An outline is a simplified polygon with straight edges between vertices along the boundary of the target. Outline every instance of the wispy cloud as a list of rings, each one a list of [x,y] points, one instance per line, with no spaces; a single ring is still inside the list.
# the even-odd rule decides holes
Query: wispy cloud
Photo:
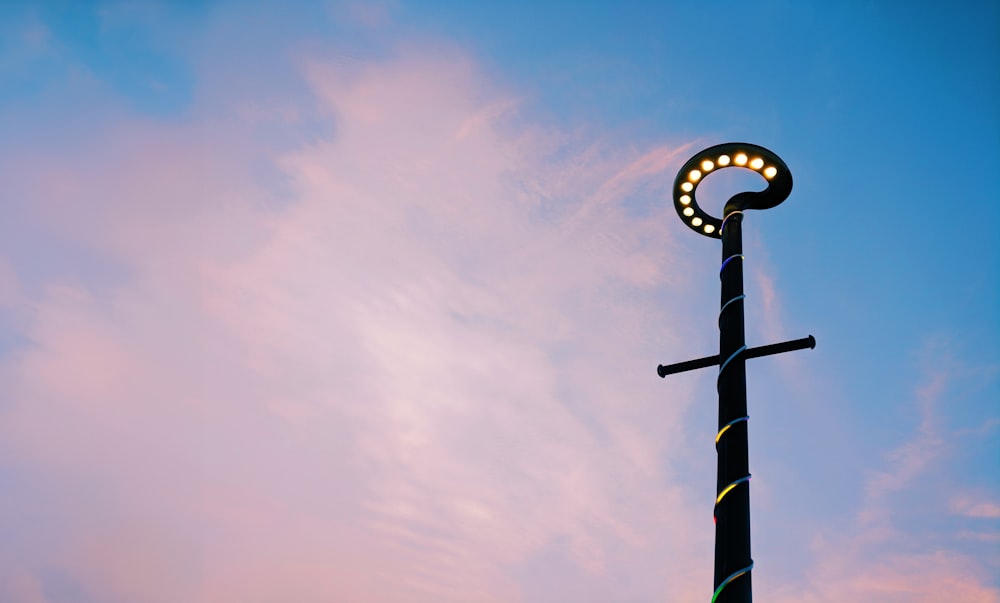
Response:
[[[673,153],[663,147],[643,156],[611,150],[581,161],[575,143],[505,122],[517,101],[490,91],[467,59],[416,53],[399,60],[343,66],[316,60],[305,73],[321,111],[335,116],[335,136],[287,151],[224,146],[249,139],[231,131],[204,147],[205,130],[119,122],[104,148],[87,159],[20,160],[15,178],[51,236],[69,239],[123,268],[121,279],[96,286],[85,277],[44,282],[30,295],[9,284],[3,289],[30,317],[20,333],[31,343],[0,367],[8,391],[0,418],[4,464],[32,484],[6,503],[5,518],[37,515],[60,530],[42,543],[33,524],[8,523],[2,592],[24,600],[33,589],[51,593],[53,566],[77,592],[100,601],[248,600],[265,594],[298,600],[433,601],[551,601],[551,574],[598,592],[700,592],[708,581],[708,532],[694,529],[684,475],[664,466],[681,442],[678,426],[687,401],[677,394],[667,406],[650,368],[659,355],[649,324],[669,334],[653,298],[666,281],[668,235],[661,219],[632,217],[614,202],[665,167]],[[270,189],[244,180],[241,162],[268,152],[285,177],[285,203],[264,203]],[[578,211],[591,190],[603,190],[602,205],[583,216]],[[243,111],[242,121],[269,117]],[[635,571],[663,564],[668,572]]]
[[[915,386],[907,406],[916,423],[906,440],[885,452],[879,469],[868,472],[855,518],[836,529],[827,527],[816,531],[812,544],[813,562],[805,568],[801,581],[776,587],[774,600],[812,602],[870,600],[885,601],[1000,601],[1000,591],[989,578],[998,559],[994,556],[977,557],[954,546],[961,540],[995,541],[988,528],[980,533],[954,527],[946,521],[950,513],[976,518],[996,518],[996,504],[980,496],[930,496],[924,484],[944,481],[934,476],[947,469],[948,459],[960,447],[965,430],[950,428],[943,410],[959,401],[964,382],[981,380],[981,372],[958,363],[948,342],[939,337],[930,338],[918,354],[923,379]],[[923,518],[952,531],[934,535],[915,534],[902,524],[908,511],[904,502],[922,496],[927,510]]]
[[[1000,519],[1000,504],[990,500],[975,499],[970,497],[963,496],[952,499],[950,506],[950,510],[954,513],[968,517]]]

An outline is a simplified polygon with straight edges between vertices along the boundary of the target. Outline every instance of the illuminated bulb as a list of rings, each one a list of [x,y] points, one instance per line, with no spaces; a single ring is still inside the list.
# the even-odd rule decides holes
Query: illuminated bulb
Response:
[[[741,166],[746,165],[748,159],[746,155],[742,153],[738,153],[734,158],[734,164]]]
[[[773,178],[777,174],[777,169],[773,166],[769,166],[764,169],[763,173],[766,178],[769,179]]]
[[[688,195],[682,195],[679,199],[680,203],[684,205],[688,205],[691,201],[691,197]]]
[[[718,161],[717,160],[718,165],[724,167],[729,165],[730,161],[730,157],[727,155],[723,155],[719,156]]]
[[[758,157],[751,160],[750,165],[753,169],[758,170],[763,167],[764,163],[762,159]]]
[[[684,215],[689,217],[693,215],[695,213],[693,208],[689,207],[686,207],[683,211]]]
[[[692,170],[689,174],[688,179],[692,182],[697,182],[700,178],[702,174],[699,170]]]
[[[689,182],[685,182],[681,184],[681,189],[686,192],[691,192],[693,189],[693,184]]]
[[[696,227],[700,226],[703,222],[704,221],[700,218],[696,217],[692,219],[692,225]]]
[[[714,232],[715,228],[713,225],[709,224],[704,226],[704,231],[706,234],[710,234]]]
[[[702,170],[705,172],[711,171],[714,167],[714,163],[712,161],[705,159],[707,160],[702,161],[701,166]]]

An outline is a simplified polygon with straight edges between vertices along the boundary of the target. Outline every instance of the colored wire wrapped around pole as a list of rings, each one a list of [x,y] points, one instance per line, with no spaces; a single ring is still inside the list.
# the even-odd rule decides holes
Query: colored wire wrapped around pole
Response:
[[[753,561],[750,565],[735,572],[726,578],[718,587],[715,591],[711,600],[712,603],[715,603],[724,588],[729,585],[732,581],[749,572],[753,569]]]
[[[720,278],[723,271],[729,263],[731,261],[737,258],[744,259],[744,254],[736,254],[725,259],[720,268]]]
[[[719,376],[720,378],[722,373],[729,363],[746,350],[748,346],[743,345],[734,352],[721,364],[719,372]]]
[[[747,454],[747,422],[745,361],[749,354],[744,332],[744,306],[746,297],[743,288],[744,257],[742,246],[742,212],[735,208],[727,213],[720,227],[722,243],[722,260],[719,271],[721,286],[720,307],[718,320],[720,343],[717,389],[719,396],[719,430],[716,437],[716,447],[718,458],[717,489],[713,517],[716,527],[716,552],[713,603],[750,603],[752,560],[750,556],[749,489],[750,475]],[[741,576],[745,577],[734,585],[733,581]]]
[[[745,299],[745,295],[741,294],[741,295],[735,297],[729,300],[724,304],[720,310],[719,317],[719,321],[721,321],[722,315],[728,306],[733,303]]]
[[[719,318],[720,326],[723,315],[727,308],[736,302],[742,302],[745,298],[745,294],[740,294],[726,301],[722,306],[719,313]],[[740,354],[746,350],[747,346],[743,345],[721,363],[719,371],[719,377],[721,377],[722,373],[730,362]],[[720,279],[724,270],[729,262],[737,258],[742,260],[746,257],[742,254],[737,254],[728,257],[724,260],[720,268]],[[742,212],[733,212],[737,214]]]
[[[733,420],[729,422],[719,430],[715,439],[716,446],[717,446],[724,433],[731,427],[736,424],[740,422],[744,422],[749,420],[749,416],[744,416]]]
[[[734,215],[738,214],[742,216],[743,212],[738,210],[726,214],[722,221],[720,228],[720,237],[724,230],[725,226],[730,217]]]
[[[717,496],[715,505],[717,507],[729,492],[742,483],[747,483],[751,479],[751,475],[747,475],[736,480],[727,485]]]

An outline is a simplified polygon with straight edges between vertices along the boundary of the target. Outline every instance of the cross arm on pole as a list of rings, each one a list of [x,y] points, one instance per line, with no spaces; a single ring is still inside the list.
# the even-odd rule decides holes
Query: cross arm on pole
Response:
[[[814,350],[816,343],[815,338],[811,334],[807,337],[789,341],[746,349],[743,353],[744,358],[748,359],[809,348]],[[657,369],[658,375],[662,378],[668,375],[718,365],[720,361],[719,356],[715,355],[668,365],[659,365]]]

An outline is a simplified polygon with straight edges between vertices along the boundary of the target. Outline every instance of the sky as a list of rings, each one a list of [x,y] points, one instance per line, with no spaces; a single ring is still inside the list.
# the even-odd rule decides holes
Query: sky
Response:
[[[817,348],[748,361],[753,584],[757,600],[779,603],[1000,602],[1000,181],[1000,5],[981,1],[537,2],[36,2],[0,2],[0,600],[15,603],[247,602],[346,603],[628,603],[709,601],[712,596],[717,400],[710,368],[660,379],[655,366],[717,353],[719,242],[685,228],[672,207],[671,186],[681,164],[704,147],[735,141],[767,146],[788,164],[795,182],[787,202],[744,217],[747,342],[752,346],[815,335]],[[716,216],[729,195],[764,186],[755,173],[730,170],[707,177],[698,198]]]

